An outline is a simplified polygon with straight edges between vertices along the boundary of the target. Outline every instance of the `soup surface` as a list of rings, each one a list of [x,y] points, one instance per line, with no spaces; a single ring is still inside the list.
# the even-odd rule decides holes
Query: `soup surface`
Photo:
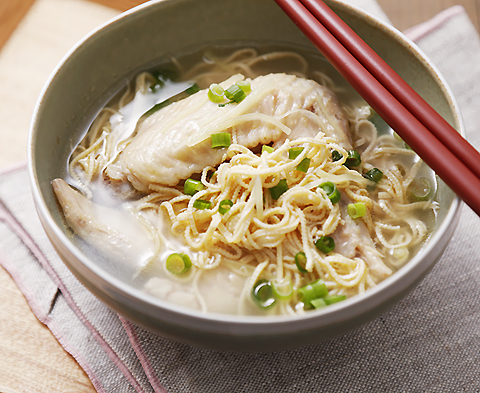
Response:
[[[344,85],[321,58],[307,52],[245,48],[229,52],[221,48],[211,48],[173,59],[153,72],[142,72],[102,110],[70,156],[67,178],[52,181],[53,188],[73,237],[87,254],[97,258],[99,250],[107,268],[129,278],[132,283],[152,295],[177,305],[204,311],[245,315],[294,315],[325,307],[363,293],[388,277],[406,263],[424,242],[434,221],[437,204],[434,200],[436,185],[434,174],[350,88]]]

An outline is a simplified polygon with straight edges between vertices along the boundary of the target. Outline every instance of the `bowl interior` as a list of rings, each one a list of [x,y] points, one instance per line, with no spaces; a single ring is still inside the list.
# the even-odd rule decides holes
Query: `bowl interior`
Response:
[[[244,45],[248,43],[270,42],[317,51],[298,29],[271,0],[163,0],[140,6],[101,27],[77,45],[64,59],[52,75],[38,103],[32,124],[30,144],[30,171],[38,212],[50,238],[69,267],[84,284],[109,305],[148,327],[157,326],[153,320],[162,318],[162,310],[170,311],[169,317],[188,325],[178,314],[178,308],[172,309],[161,301],[148,297],[130,285],[130,279],[120,271],[108,268],[82,252],[69,237],[50,185],[53,179],[65,176],[67,160],[73,148],[101,108],[139,71],[153,67],[171,56],[211,44]],[[393,29],[354,8],[337,1],[329,0],[328,4],[428,102],[449,122],[461,132],[462,126],[455,104],[441,78],[416,49]],[[430,242],[443,240],[448,227],[452,226],[459,203],[453,192],[440,181],[438,196],[441,206]],[[393,298],[408,289],[434,264],[435,257],[409,279],[394,275],[372,296],[380,296],[382,288],[404,281],[389,297]],[[221,316],[202,316],[186,310],[183,314],[196,319],[222,320],[229,323],[236,320]],[[410,270],[421,264],[422,254],[410,262]],[[342,78],[333,70],[329,70],[335,78]],[[132,307],[123,307],[126,302]]]

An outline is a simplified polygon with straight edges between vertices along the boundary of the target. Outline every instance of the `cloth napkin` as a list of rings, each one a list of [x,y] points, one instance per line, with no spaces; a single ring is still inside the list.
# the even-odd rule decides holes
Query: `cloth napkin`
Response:
[[[39,320],[46,324],[66,350],[72,354],[87,373],[98,392],[348,392],[480,392],[480,323],[480,252],[477,245],[480,232],[480,219],[464,205],[459,225],[444,255],[431,272],[412,293],[390,310],[371,322],[337,338],[304,348],[272,353],[235,353],[207,350],[168,340],[152,334],[117,315],[87,291],[65,267],[50,245],[36,216],[24,164],[0,174],[0,262],[15,280]],[[460,105],[470,141],[479,148],[480,141],[480,40],[462,7],[456,6],[442,13],[432,20],[407,31],[438,67],[451,87]],[[372,0],[355,0],[356,4],[386,19],[378,5]]]

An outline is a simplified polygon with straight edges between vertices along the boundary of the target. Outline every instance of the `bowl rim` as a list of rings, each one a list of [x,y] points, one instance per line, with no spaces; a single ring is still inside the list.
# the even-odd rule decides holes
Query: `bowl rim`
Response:
[[[275,333],[286,333],[335,324],[361,315],[385,302],[385,298],[392,298],[405,290],[412,281],[409,275],[416,271],[415,277],[419,279],[435,264],[435,260],[429,261],[423,258],[430,254],[450,229],[461,206],[460,198],[455,197],[443,222],[436,232],[410,261],[398,271],[363,294],[358,295],[322,310],[293,316],[243,316],[215,313],[188,309],[157,298],[127,284],[100,267],[77,248],[57,225],[50,212],[40,190],[35,161],[35,156],[36,122],[42,107],[45,96],[57,74],[69,58],[83,45],[101,31],[133,14],[143,12],[162,3],[168,3],[176,0],[154,0],[140,5],[119,15],[95,28],[68,51],[55,68],[47,80],[37,101],[31,121],[28,142],[28,174],[37,211],[42,217],[44,222],[74,257],[99,279],[113,286],[127,298],[136,299],[146,305],[151,312],[149,317],[165,314],[173,318],[173,322],[185,327],[212,332],[225,333],[224,326],[235,327],[235,334],[246,335],[266,333],[272,333],[271,328],[275,324]],[[375,25],[397,42],[407,47],[437,81],[450,105],[460,133],[465,136],[465,131],[459,108],[450,88],[437,68],[417,45],[391,25],[357,6],[345,3],[340,0],[326,0],[347,12],[355,14],[367,24]],[[259,331],[251,328],[264,328]]]

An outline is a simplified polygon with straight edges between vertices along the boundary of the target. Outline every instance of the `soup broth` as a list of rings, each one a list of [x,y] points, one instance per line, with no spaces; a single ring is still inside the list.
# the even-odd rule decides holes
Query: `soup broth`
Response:
[[[321,56],[307,51],[270,45],[233,49],[219,46],[206,48],[171,59],[153,70],[141,73],[102,110],[71,155],[65,180],[54,179],[53,187],[75,240],[83,251],[116,275],[131,278],[130,284],[141,288],[149,294],[179,306],[203,311],[243,315],[294,315],[325,307],[363,293],[388,277],[408,262],[424,243],[435,220],[435,175],[341,78]]]

